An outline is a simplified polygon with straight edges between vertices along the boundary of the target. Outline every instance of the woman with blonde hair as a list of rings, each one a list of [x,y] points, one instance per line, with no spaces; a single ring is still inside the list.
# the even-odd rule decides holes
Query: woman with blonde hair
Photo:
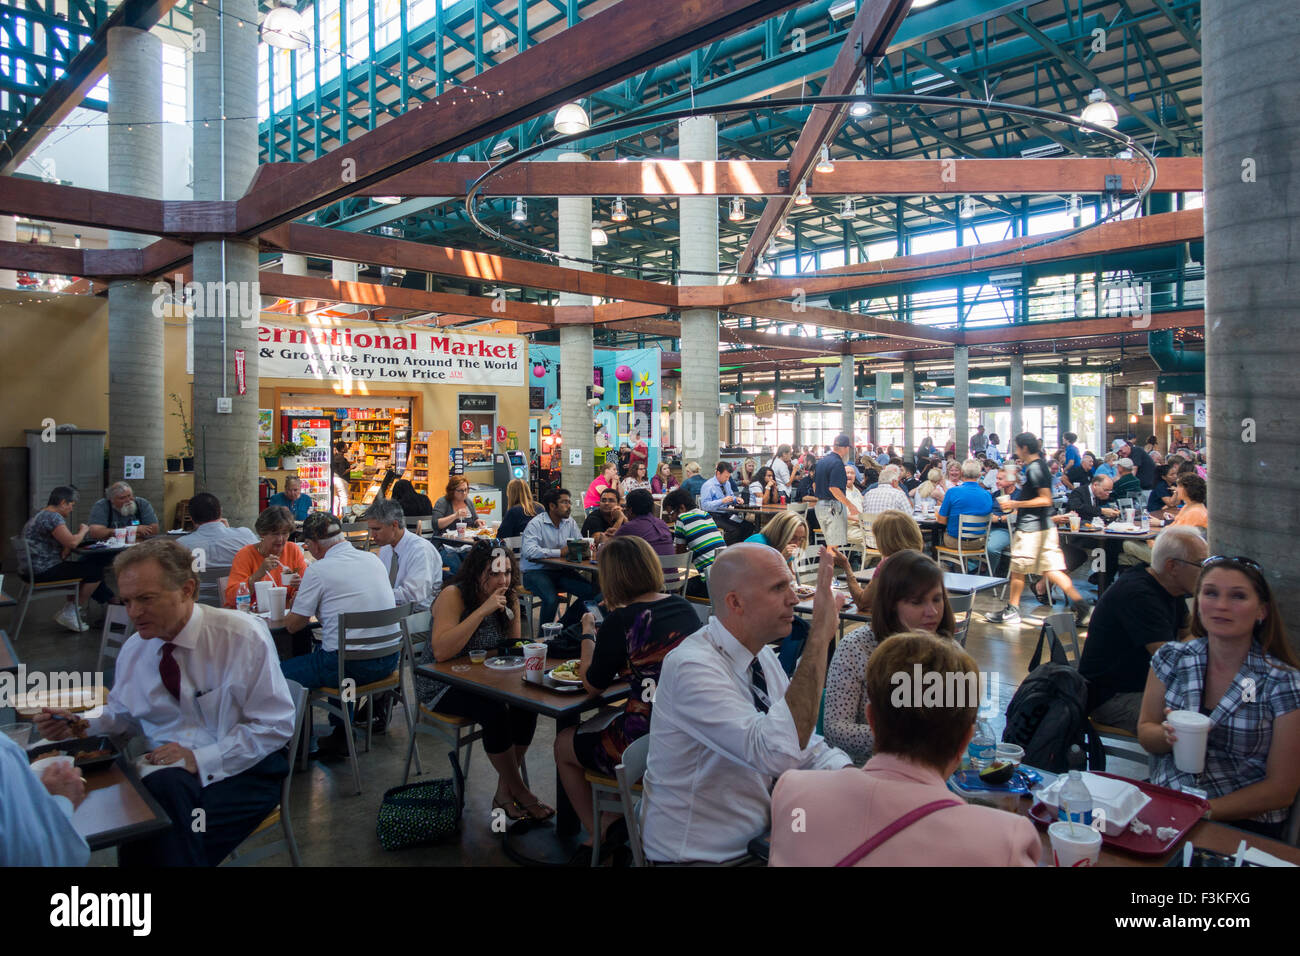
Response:
[[[876,549],[882,554],[882,559],[875,571],[877,575],[890,556],[904,550],[924,552],[924,541],[920,528],[911,515],[897,510],[887,510],[876,515],[871,530]],[[875,575],[864,587],[854,576],[847,556],[837,552],[835,558],[836,567],[844,570],[850,594],[856,606],[860,608],[869,608],[873,599]]]
[[[917,488],[913,495],[918,508],[924,500],[931,499],[941,503],[945,488],[943,481],[943,472],[938,468],[931,468],[926,474],[925,479]]]
[[[751,535],[745,541],[765,544],[782,553],[787,562],[797,558],[807,544],[807,526],[803,515],[793,512],[785,511],[770,519],[766,524],[762,532]]]
[[[542,510],[532,497],[528,482],[516,477],[507,484],[507,509],[501,525],[496,536],[502,540],[522,535],[524,529],[531,520]]]

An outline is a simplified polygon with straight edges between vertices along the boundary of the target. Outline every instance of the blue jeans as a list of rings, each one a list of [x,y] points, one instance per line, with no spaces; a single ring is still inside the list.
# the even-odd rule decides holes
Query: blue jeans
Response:
[[[999,563],[1003,555],[1009,555],[1011,538],[1010,531],[1004,527],[991,526],[986,541],[986,554],[988,558],[990,567],[994,576],[999,574]]]
[[[540,624],[553,622],[559,605],[558,591],[566,591],[574,600],[585,600],[593,598],[597,592],[590,582],[580,575],[565,571],[533,570],[523,572],[523,582],[525,587],[540,599]]]
[[[442,547],[438,549],[441,556],[444,567],[447,569],[445,579],[449,581],[458,571],[462,562],[462,557],[461,552],[448,547]]]
[[[281,661],[282,673],[286,679],[295,681],[307,688],[334,687],[338,685],[338,652],[327,652],[318,647],[306,654]],[[399,651],[385,657],[368,660],[350,660],[345,664],[344,677],[353,679],[358,686],[384,679],[397,668],[400,657]],[[328,720],[335,730],[344,726],[340,718],[331,712]],[[348,707],[349,720],[351,720],[354,702],[349,702]]]

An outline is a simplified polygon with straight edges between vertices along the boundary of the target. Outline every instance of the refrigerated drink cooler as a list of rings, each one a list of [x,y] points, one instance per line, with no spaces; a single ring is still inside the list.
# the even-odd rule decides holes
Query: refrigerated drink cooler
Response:
[[[304,447],[298,458],[297,474],[301,482],[303,493],[311,497],[313,510],[333,512],[333,488],[331,466],[334,424],[331,419],[317,418],[289,417],[290,440]]]

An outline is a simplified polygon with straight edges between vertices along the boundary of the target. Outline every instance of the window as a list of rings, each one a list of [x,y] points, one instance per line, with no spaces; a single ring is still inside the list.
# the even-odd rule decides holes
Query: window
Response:
[[[760,421],[753,412],[737,412],[733,418],[735,443],[753,452],[767,451],[772,452],[781,444],[794,444],[794,411],[780,411]]]
[[[162,120],[167,123],[185,124],[187,120],[188,88],[187,59],[185,48],[166,43],[162,44],[162,87],[163,101]]]
[[[802,446],[818,446],[819,452],[822,447],[830,447],[834,439],[842,430],[842,419],[841,410],[835,406],[822,409],[809,408],[801,411],[800,432]]]

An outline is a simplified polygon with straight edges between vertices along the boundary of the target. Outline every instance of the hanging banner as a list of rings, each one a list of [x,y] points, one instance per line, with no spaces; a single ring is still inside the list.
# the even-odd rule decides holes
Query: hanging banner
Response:
[[[242,349],[238,349],[234,351],[235,368],[237,383],[237,391],[240,396],[246,394],[246,352]]]
[[[450,383],[503,387],[525,387],[526,342],[522,337],[487,336],[423,328],[413,328],[363,321],[331,320],[314,325],[292,325],[263,321],[259,326],[259,375],[264,378],[291,378],[333,382],[347,386],[353,381],[382,382]]]

